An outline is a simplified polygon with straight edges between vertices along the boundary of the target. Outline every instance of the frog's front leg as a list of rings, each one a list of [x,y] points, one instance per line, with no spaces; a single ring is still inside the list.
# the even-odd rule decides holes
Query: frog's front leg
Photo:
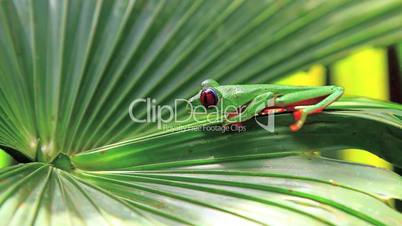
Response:
[[[281,107],[293,106],[297,106],[297,102],[302,102],[308,100],[313,100],[317,98],[324,97],[322,100],[312,105],[299,110],[294,111],[295,123],[290,126],[290,129],[295,132],[299,130],[303,125],[306,119],[309,114],[317,113],[321,111],[330,104],[337,100],[343,93],[343,88],[335,86],[326,86],[322,87],[295,92],[281,96],[275,100],[275,105]]]
[[[261,112],[264,108],[268,107],[269,100],[273,98],[274,94],[271,92],[266,92],[268,93],[261,94],[255,97],[247,106],[244,111],[230,118],[226,118],[224,123],[222,124],[225,126],[233,123],[242,122],[247,120],[253,117]]]

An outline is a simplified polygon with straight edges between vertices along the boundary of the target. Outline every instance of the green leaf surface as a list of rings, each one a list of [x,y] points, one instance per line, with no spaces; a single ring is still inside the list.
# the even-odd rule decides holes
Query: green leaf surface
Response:
[[[176,225],[183,224],[210,225],[221,224],[262,225],[274,223],[287,224],[302,223],[308,225],[348,224],[357,225],[373,224],[396,225],[402,220],[402,216],[385,203],[392,198],[401,198],[402,182],[398,175],[383,169],[319,158],[316,156],[294,155],[285,157],[249,159],[245,158],[234,161],[179,167],[168,167],[158,170],[104,171],[86,171],[78,170],[71,174],[48,165],[39,163],[20,165],[1,171],[1,193],[0,200],[2,208],[7,208],[7,211],[0,211],[2,222],[8,225],[19,225],[31,222],[41,225],[80,225],[128,224],[135,222],[140,225]]]
[[[303,69],[314,63],[325,63],[341,57],[359,46],[372,44],[383,45],[402,39],[402,15],[400,11],[402,4],[401,0],[371,1],[239,1],[226,0],[218,1],[169,1],[157,0],[145,1],[73,0],[69,1],[31,0],[7,0],[0,3],[0,56],[1,96],[0,143],[21,152],[31,159],[50,161],[61,152],[69,155],[138,136],[154,128],[153,124],[146,125],[131,122],[127,114],[128,108],[133,100],[146,97],[155,98],[157,104],[172,104],[176,98],[188,98],[198,89],[201,81],[207,78],[214,78],[225,84],[268,82],[293,71]],[[139,116],[145,116],[146,106],[134,106],[133,113]]]
[[[251,130],[241,133],[216,133],[197,131],[176,131],[112,145],[103,149],[97,149],[72,156],[75,169],[64,171],[42,163],[28,163],[0,171],[1,190],[0,203],[0,216],[11,225],[21,225],[21,216],[30,216],[29,221],[37,224],[56,225],[62,222],[73,225],[88,224],[129,224],[136,221],[140,225],[216,225],[225,224],[248,225],[287,224],[324,225],[398,225],[402,220],[402,215],[390,207],[391,199],[402,199],[402,181],[399,175],[384,169],[327,159],[318,156],[316,152],[304,152],[308,150],[336,150],[340,147],[370,147],[379,142],[378,150],[394,148],[389,159],[398,160],[400,143],[401,117],[402,112],[400,105],[364,99],[346,99],[333,105],[324,113],[311,117],[301,132],[293,133],[287,127],[292,117],[288,114],[277,115],[278,132],[270,133],[259,127],[252,120],[245,125]],[[379,134],[384,134],[395,137],[384,142]],[[371,132],[362,128],[373,128]],[[367,141],[369,134],[374,136]],[[323,132],[329,129],[333,132]]]
[[[247,132],[230,131],[223,133],[219,123],[215,123],[214,131],[190,128],[182,130],[162,132],[154,136],[147,136],[111,145],[81,153],[72,157],[72,161],[78,168],[95,170],[130,169],[158,169],[167,166],[179,166],[206,163],[232,161],[239,157],[258,158],[262,156],[287,156],[311,150],[329,151],[344,148],[356,148],[368,150],[380,156],[397,165],[402,166],[401,149],[402,109],[401,105],[365,99],[353,99],[349,98],[331,105],[323,114],[310,116],[302,131],[298,133],[291,132],[288,126],[293,122],[292,114],[280,114],[275,117],[275,132],[271,133],[261,128],[255,120],[267,124],[268,117],[258,117],[245,123]],[[205,124],[210,125],[206,119]]]
[[[396,49],[397,53],[397,57],[399,61],[399,76],[400,80],[399,87],[402,87],[402,43],[401,43],[397,45]],[[402,94],[402,90],[400,90],[401,96]]]
[[[172,105],[177,98],[187,98],[199,90],[201,81],[207,78],[217,79],[223,84],[266,83],[316,63],[328,64],[365,45],[388,45],[402,40],[402,0],[331,1],[311,0],[303,1],[181,0],[59,0],[2,0],[0,6],[0,147],[23,155],[32,161],[0,170],[0,220],[5,225],[365,225],[397,225],[402,223],[402,215],[391,207],[392,199],[402,199],[402,179],[397,175],[387,170],[322,158],[317,153],[354,147],[368,150],[402,167],[401,147],[402,109],[400,105],[363,99],[345,99],[330,106],[324,113],[310,117],[300,133],[290,133],[288,126],[293,120],[290,113],[276,115],[276,133],[268,133],[251,120],[245,124],[248,131],[225,133],[200,130],[200,126],[219,126],[219,122],[203,120],[168,125],[170,129],[160,130],[157,123],[133,123],[128,116],[129,103],[139,98],[154,98],[157,105]],[[133,107],[134,115],[145,117],[147,109],[144,105]],[[185,117],[184,107],[180,104],[177,115]],[[258,117],[263,123],[267,117]]]

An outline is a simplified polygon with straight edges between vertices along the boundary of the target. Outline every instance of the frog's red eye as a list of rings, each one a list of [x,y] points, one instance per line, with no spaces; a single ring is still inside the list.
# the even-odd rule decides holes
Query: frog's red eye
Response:
[[[200,96],[200,101],[203,106],[207,108],[209,108],[213,106],[216,106],[218,101],[218,97],[213,89],[209,88],[202,90]]]

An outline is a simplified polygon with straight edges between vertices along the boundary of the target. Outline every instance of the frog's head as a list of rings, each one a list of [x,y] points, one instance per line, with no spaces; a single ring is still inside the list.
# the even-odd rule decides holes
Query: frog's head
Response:
[[[186,106],[187,111],[191,111],[193,113],[203,114],[218,110],[219,105],[218,103],[222,96],[218,90],[215,88],[219,86],[219,83],[214,80],[209,79],[204,81],[201,84],[201,89],[195,96],[191,97],[188,101],[187,108]]]

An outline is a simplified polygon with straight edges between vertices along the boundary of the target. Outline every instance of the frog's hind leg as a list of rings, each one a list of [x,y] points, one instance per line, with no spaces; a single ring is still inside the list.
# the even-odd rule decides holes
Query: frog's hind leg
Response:
[[[275,105],[281,107],[294,107],[302,105],[309,102],[314,104],[305,108],[299,110],[295,110],[293,114],[296,122],[289,127],[294,132],[299,130],[303,125],[308,115],[322,111],[326,107],[330,104],[337,100],[343,93],[343,88],[335,86],[325,86],[306,90],[290,93],[277,98],[275,101]]]

